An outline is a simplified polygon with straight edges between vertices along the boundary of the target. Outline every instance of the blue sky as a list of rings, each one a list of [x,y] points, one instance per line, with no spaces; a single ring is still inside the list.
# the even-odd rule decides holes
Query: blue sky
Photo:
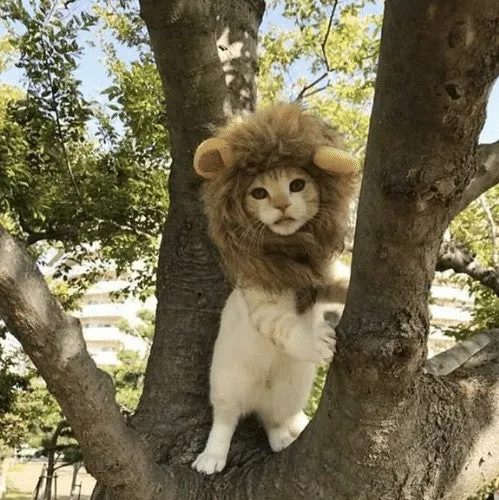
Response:
[[[76,75],[82,80],[84,96],[91,100],[101,100],[100,94],[110,83],[103,61],[104,55],[101,49],[97,47],[86,47],[84,56],[80,60],[80,65]],[[499,140],[499,79],[495,84],[491,92],[487,108],[487,120],[480,136],[480,142],[493,142]],[[292,27],[292,22],[283,18],[278,11],[266,11],[260,31],[266,31],[271,24],[284,28]],[[11,68],[0,75],[0,81],[22,87],[22,74],[15,68]],[[132,61],[135,54],[133,50],[125,47],[119,47],[119,56],[126,61]],[[292,80],[296,82],[306,71],[305,65],[299,65],[295,74],[290,75]],[[376,4],[367,6],[370,13],[377,13],[381,11],[382,5],[381,0],[376,0]],[[6,32],[0,27],[0,37]]]

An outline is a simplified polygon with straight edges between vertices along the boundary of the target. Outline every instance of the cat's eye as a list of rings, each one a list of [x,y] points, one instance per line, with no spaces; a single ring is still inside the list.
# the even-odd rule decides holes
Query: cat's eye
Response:
[[[260,200],[266,198],[268,193],[267,192],[264,188],[260,187],[257,187],[252,190],[250,194],[251,194],[252,197],[258,200]]]
[[[303,190],[305,186],[305,180],[303,179],[295,179],[290,183],[289,188],[291,192],[299,192]]]

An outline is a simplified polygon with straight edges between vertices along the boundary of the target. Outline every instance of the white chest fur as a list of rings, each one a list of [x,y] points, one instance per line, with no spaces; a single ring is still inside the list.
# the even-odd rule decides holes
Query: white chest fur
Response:
[[[261,420],[267,433],[272,451],[279,451],[289,445],[301,432],[309,421],[302,410],[306,403],[312,386],[316,364],[329,362],[333,356],[335,340],[333,327],[323,321],[323,312],[319,304],[301,316],[295,312],[294,293],[271,294],[259,289],[236,288],[230,295],[222,312],[220,330],[214,349],[210,378],[210,400],[213,407],[213,424],[205,449],[192,464],[198,471],[210,474],[224,468],[232,437],[239,418],[246,414],[255,412]]]

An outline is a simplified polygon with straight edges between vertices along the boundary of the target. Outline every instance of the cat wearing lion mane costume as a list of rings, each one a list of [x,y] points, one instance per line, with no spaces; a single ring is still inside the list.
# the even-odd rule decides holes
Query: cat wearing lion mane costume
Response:
[[[222,311],[220,329],[214,349],[210,375],[210,400],[213,407],[213,423],[205,449],[194,461],[193,468],[209,475],[225,467],[231,439],[241,416],[255,412],[264,425],[272,451],[281,451],[295,439],[309,422],[303,410],[311,390],[316,365],[332,360],[335,345],[334,328],[324,320],[323,311],[316,300],[317,294],[338,300],[345,299],[345,276],[338,277],[338,256],[343,247],[350,202],[356,186],[358,162],[342,149],[338,133],[318,117],[306,112],[297,104],[280,104],[234,120],[199,145],[194,156],[194,168],[206,181],[203,187],[203,199],[211,237],[220,252],[222,267],[235,286]]]

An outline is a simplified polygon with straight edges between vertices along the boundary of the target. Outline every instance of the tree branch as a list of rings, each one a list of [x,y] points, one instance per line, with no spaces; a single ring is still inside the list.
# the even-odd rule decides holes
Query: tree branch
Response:
[[[440,248],[436,268],[437,271],[443,271],[451,269],[458,273],[463,273],[468,275],[490,289],[499,297],[499,272],[492,268],[486,268],[476,261],[474,257],[470,255],[451,241],[443,241]]]
[[[63,241],[72,240],[76,237],[77,231],[73,228],[65,230],[53,230],[49,229],[46,231],[38,232],[34,231],[29,233],[28,237],[26,238],[25,242],[27,246],[31,246],[39,241],[46,240],[52,240]]]
[[[49,222],[47,231],[34,231],[20,210],[18,217],[21,229],[28,235],[24,242],[28,247],[39,241],[46,240],[57,240],[61,241],[74,239],[77,233],[76,229],[72,228],[60,229],[54,229]]]
[[[436,355],[426,361],[424,368],[425,372],[438,376],[447,375],[467,362],[480,351],[491,342],[499,338],[499,328],[483,332],[478,334],[469,339],[460,342],[451,348]]]
[[[148,491],[147,498],[165,498],[160,493],[168,486],[171,493],[176,491],[171,484],[171,476],[165,474],[154,462],[136,431],[127,426],[114,399],[114,388],[109,376],[97,368],[86,349],[79,321],[64,313],[60,305],[51,294],[42,276],[23,249],[4,229],[0,226],[0,316],[11,332],[20,342],[47,383],[48,389],[54,394],[62,408],[82,448],[87,466],[94,476],[112,488],[120,490],[125,485],[129,485],[129,491]],[[135,496],[128,492],[119,498],[143,499],[143,495]]]
[[[482,144],[478,146],[477,159],[480,165],[476,174],[462,194],[460,199],[456,204],[454,212],[454,216],[466,208],[469,204],[495,185],[499,183],[499,140],[498,142],[487,144]]]
[[[320,77],[316,78],[313,82],[309,84],[304,86],[296,98],[296,101],[299,101],[303,99],[319,92],[327,88],[329,84],[329,82],[324,86],[307,93],[307,91],[311,89],[327,77],[332,70],[330,66],[329,61],[327,56],[326,47],[327,43],[331,30],[332,24],[335,14],[338,2],[338,0],[336,0],[333,6],[329,19],[327,28],[326,33],[323,40],[321,44],[321,49],[326,70]]]

